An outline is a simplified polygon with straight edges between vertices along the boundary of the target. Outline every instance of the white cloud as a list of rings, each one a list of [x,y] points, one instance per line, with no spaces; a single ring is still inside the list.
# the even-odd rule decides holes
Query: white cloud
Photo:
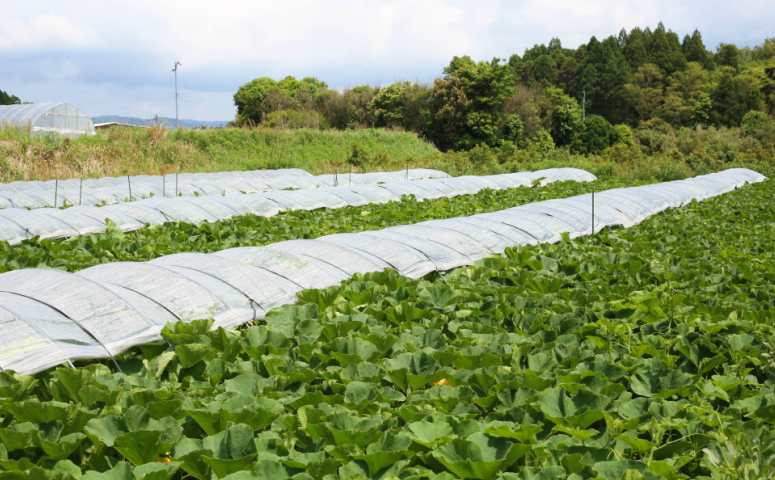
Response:
[[[10,12],[11,8],[4,6],[4,16],[0,18],[0,50],[10,51],[27,50],[54,50],[83,49],[92,47],[96,40],[92,30],[54,11],[24,19],[15,16]]]
[[[775,3],[771,0],[642,0],[638,2],[615,0],[277,0],[136,0],[132,2],[85,0],[67,3],[42,0],[16,3],[5,6],[0,21],[0,65],[5,66],[0,87],[24,99],[65,99],[94,114],[174,114],[172,64],[181,60],[180,79],[182,87],[197,92],[181,110],[181,116],[213,120],[233,118],[234,108],[231,96],[238,86],[256,77],[317,76],[335,87],[368,83],[386,84],[401,79],[431,81],[454,55],[470,55],[477,59],[503,58],[558,36],[566,47],[576,47],[594,35],[600,38],[617,34],[621,27],[654,26],[660,21],[681,35],[700,29],[710,50],[721,41],[747,45],[761,43],[771,30],[771,18],[775,18]]]

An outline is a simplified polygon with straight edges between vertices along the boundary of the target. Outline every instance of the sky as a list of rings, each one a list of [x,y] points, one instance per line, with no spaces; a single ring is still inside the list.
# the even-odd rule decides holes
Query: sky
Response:
[[[180,118],[213,121],[234,119],[233,95],[241,85],[257,77],[314,76],[339,89],[362,84],[385,85],[402,80],[433,81],[454,56],[469,55],[476,60],[502,59],[557,36],[565,47],[574,48],[596,35],[599,39],[636,26],[653,28],[661,21],[681,37],[699,28],[707,48],[713,50],[721,42],[753,47],[774,35],[775,0],[477,0],[250,0],[170,0],[96,1],[0,0],[0,89],[28,102],[66,101],[91,115],[115,115],[151,118],[155,115],[175,117],[173,64],[179,60]]]

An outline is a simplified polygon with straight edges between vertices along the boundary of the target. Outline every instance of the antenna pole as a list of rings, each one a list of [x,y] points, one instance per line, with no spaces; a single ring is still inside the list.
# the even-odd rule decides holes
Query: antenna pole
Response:
[[[176,113],[176,129],[180,128],[179,127],[178,110],[178,97],[179,99],[177,80],[177,71],[179,66],[182,65],[179,61],[176,61],[174,65],[173,71],[175,75],[175,91]]]

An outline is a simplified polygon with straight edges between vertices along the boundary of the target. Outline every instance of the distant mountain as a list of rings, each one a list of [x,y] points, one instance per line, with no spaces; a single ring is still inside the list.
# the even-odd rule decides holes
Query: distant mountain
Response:
[[[115,115],[104,115],[91,117],[94,124],[116,122],[144,126],[150,126],[155,123],[156,119],[145,119],[134,117],[127,117]],[[230,121],[201,121],[186,119],[180,119],[178,123],[180,127],[189,129],[206,127],[219,128],[226,126]],[[158,117],[158,125],[168,128],[175,128],[175,119],[166,117]]]

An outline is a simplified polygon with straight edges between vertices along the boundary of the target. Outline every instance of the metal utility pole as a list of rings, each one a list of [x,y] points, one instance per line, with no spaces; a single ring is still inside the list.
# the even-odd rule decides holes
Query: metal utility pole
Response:
[[[179,61],[176,61],[172,70],[175,74],[175,89],[176,111],[176,129],[179,127],[178,124],[179,123],[178,118],[178,96],[179,98],[177,83],[177,71],[179,66],[182,65]]]
[[[583,113],[583,119],[584,121],[586,117],[585,114],[585,89],[583,92],[583,99],[582,103]]]

